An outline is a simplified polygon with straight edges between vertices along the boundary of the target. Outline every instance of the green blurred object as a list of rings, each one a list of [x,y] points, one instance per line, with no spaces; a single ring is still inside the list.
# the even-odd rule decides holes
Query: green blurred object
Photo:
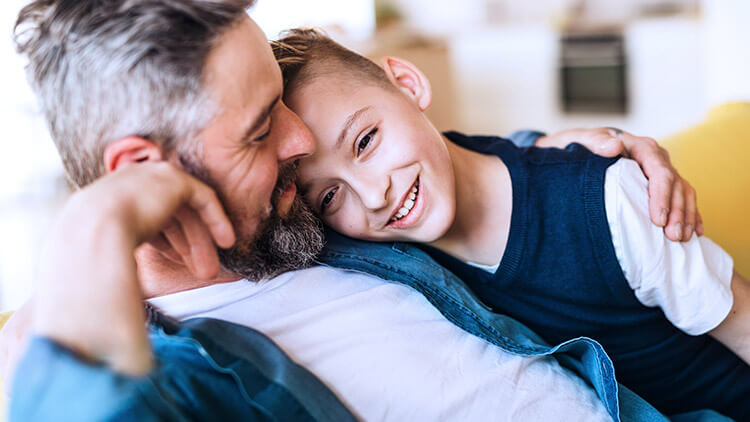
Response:
[[[394,25],[396,25],[403,20],[403,16],[397,6],[385,1],[375,1],[375,12],[376,28],[380,29]]]

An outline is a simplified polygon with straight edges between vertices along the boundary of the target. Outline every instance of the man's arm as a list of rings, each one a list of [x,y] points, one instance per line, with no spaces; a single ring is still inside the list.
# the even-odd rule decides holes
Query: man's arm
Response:
[[[694,230],[699,235],[703,235],[704,231],[701,217],[697,207],[696,193],[692,186],[682,177],[672,165],[668,153],[654,139],[647,137],[639,137],[615,128],[599,128],[595,129],[578,129],[568,130],[549,135],[544,135],[538,132],[522,131],[514,133],[510,138],[518,144],[518,140],[530,146],[563,148],[574,142],[580,143],[597,155],[612,157],[622,154],[637,162],[649,181],[649,212],[652,223],[664,228],[664,232],[669,239],[675,241],[686,241],[690,239]]]
[[[750,282],[735,271],[731,281],[731,288],[733,296],[733,302],[732,307],[729,313],[722,323],[708,333],[726,346],[746,362],[750,365]]]
[[[76,193],[66,205],[42,252],[37,290],[34,297],[31,334],[52,340],[83,359],[101,363],[117,372],[130,375],[144,375],[150,370],[152,363],[144,322],[143,297],[137,278],[134,250],[143,243],[157,235],[164,226],[181,216],[179,223],[196,254],[194,265],[198,272],[208,277],[215,276],[219,269],[214,243],[226,248],[234,242],[233,230],[214,192],[196,179],[166,163],[144,163],[126,166]]]

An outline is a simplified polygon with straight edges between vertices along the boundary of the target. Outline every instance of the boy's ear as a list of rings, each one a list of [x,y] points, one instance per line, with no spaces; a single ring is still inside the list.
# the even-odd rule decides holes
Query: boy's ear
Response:
[[[109,144],[105,149],[103,158],[107,174],[113,172],[125,164],[152,161],[163,161],[163,156],[161,148],[153,142],[143,138],[134,136],[129,136],[117,140]]]
[[[431,102],[431,87],[429,81],[423,73],[413,64],[405,60],[396,57],[388,56],[381,59],[381,64],[387,76],[392,83],[409,97],[415,101],[420,110],[424,111],[428,108]]]

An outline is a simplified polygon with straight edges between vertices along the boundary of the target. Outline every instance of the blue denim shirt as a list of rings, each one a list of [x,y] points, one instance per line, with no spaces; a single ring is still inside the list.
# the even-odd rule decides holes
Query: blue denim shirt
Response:
[[[146,377],[130,377],[117,374],[105,366],[81,360],[71,351],[47,338],[34,338],[19,365],[13,388],[10,415],[11,421],[58,420],[86,421],[91,420],[233,420],[346,421],[355,419],[335,395],[309,371],[293,362],[267,337],[251,328],[213,319],[203,318],[177,322],[151,311],[149,336],[156,364]],[[509,317],[494,313],[480,302],[461,280],[439,265],[420,249],[407,244],[379,244],[357,241],[330,232],[326,248],[321,256],[321,264],[375,275],[389,281],[408,285],[423,294],[446,318],[464,330],[519,356],[554,355],[561,364],[577,373],[594,388],[613,420],[634,421],[698,421],[727,419],[711,411],[696,412],[667,418],[631,391],[617,384],[611,362],[597,341],[586,338],[576,338],[554,346],[548,345],[528,328]]]
[[[103,420],[168,421],[196,420],[355,421],[354,417],[336,396],[310,372],[295,363],[265,335],[248,327],[210,318],[199,318],[177,322],[148,308],[150,312],[149,323],[149,337],[155,360],[155,367],[147,376],[137,377],[121,375],[102,365],[82,361],[71,351],[49,339],[38,337],[32,339],[28,350],[19,365],[10,403],[10,421],[99,421]]]

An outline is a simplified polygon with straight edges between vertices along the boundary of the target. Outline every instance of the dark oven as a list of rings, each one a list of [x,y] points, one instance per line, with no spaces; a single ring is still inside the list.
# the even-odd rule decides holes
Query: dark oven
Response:
[[[562,36],[560,42],[560,92],[562,109],[566,112],[583,112],[626,113],[628,104],[627,71],[624,41],[621,33],[617,32],[607,33],[567,33]]]

